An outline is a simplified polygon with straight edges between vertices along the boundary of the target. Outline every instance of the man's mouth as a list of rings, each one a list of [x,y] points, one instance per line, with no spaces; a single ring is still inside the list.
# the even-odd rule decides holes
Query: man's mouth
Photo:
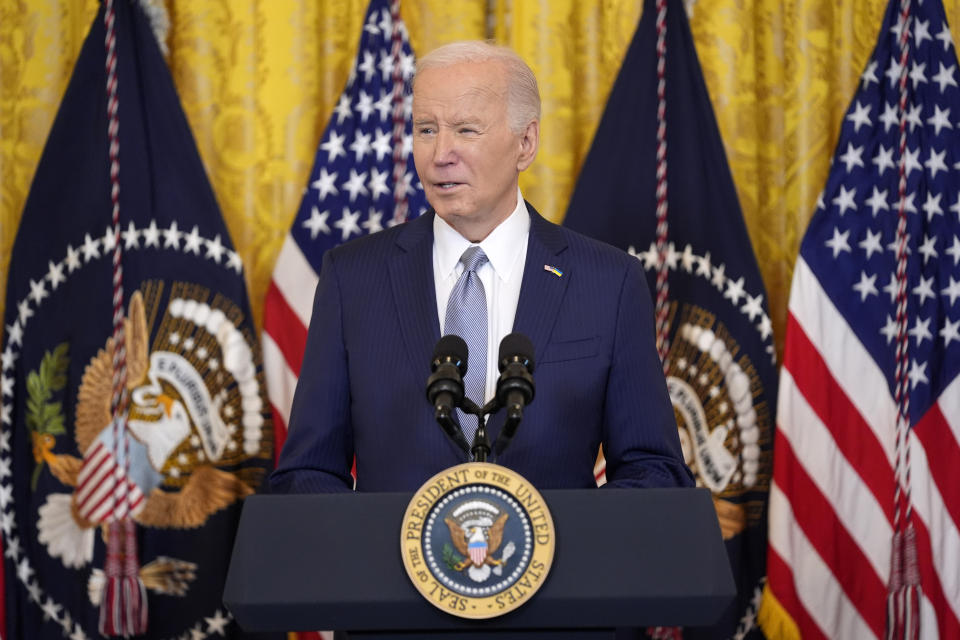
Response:
[[[461,185],[463,183],[453,182],[439,182],[434,185],[441,190],[449,190]]]

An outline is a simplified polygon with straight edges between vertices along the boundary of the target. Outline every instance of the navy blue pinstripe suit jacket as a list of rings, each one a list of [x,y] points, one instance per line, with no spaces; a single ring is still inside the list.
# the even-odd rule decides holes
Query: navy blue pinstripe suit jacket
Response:
[[[339,492],[351,488],[350,467],[356,455],[358,491],[411,491],[443,469],[466,461],[466,454],[450,443],[434,420],[433,409],[424,396],[432,351],[440,336],[432,263],[432,212],[399,226],[352,241],[325,253],[301,373],[292,408],[288,437],[270,481],[273,492]],[[682,459],[674,414],[655,349],[652,306],[641,264],[626,253],[546,221],[529,206],[532,222],[514,330],[529,336],[535,348],[536,394],[510,446],[496,462],[517,471],[540,489],[592,487],[594,458],[602,441],[607,461],[608,487],[691,486],[692,478]],[[488,422],[491,441],[497,437],[504,418],[502,409]],[[562,278],[543,269],[548,264],[563,271]]]

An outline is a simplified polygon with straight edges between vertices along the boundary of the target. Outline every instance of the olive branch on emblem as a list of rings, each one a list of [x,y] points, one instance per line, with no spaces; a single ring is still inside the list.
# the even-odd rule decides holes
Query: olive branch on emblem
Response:
[[[442,559],[445,565],[450,569],[455,571],[459,571],[458,567],[465,559],[464,557],[459,555],[453,548],[450,543],[445,543],[442,552]]]
[[[53,351],[45,353],[38,370],[29,372],[26,386],[28,394],[26,424],[31,433],[33,445],[33,453],[36,464],[31,480],[31,488],[35,490],[40,473],[45,462],[52,455],[51,451],[55,443],[55,436],[66,434],[62,403],[50,401],[54,392],[62,390],[66,385],[67,378],[66,373],[69,364],[68,351],[68,343],[64,342],[56,346]]]

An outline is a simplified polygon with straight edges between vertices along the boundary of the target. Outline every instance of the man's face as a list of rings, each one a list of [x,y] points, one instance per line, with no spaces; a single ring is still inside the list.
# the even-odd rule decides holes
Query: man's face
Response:
[[[524,134],[515,134],[508,126],[506,74],[500,62],[491,61],[459,64],[422,71],[416,78],[413,100],[413,151],[416,168],[428,200],[441,218],[470,240],[480,241],[515,209],[518,174],[532,162],[538,142],[538,123],[533,122]]]

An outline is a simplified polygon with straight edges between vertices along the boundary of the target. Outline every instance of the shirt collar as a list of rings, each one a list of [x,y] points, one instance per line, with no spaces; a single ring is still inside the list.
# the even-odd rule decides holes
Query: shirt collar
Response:
[[[511,215],[497,226],[479,245],[486,255],[494,271],[501,280],[508,281],[514,273],[518,264],[522,264],[520,248],[525,244],[519,241],[528,235],[530,227],[530,216],[518,186],[517,193],[517,205]],[[434,242],[440,273],[443,278],[448,278],[455,272],[461,256],[466,249],[474,244],[462,236],[439,216],[435,214],[433,224]]]

